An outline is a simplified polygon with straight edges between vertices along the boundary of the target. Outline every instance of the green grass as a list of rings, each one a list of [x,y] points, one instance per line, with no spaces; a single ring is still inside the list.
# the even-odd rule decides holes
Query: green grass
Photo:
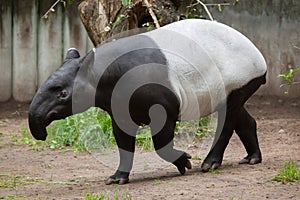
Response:
[[[209,173],[214,174],[219,174],[220,172],[220,170],[218,169],[211,169],[210,168]]]
[[[43,142],[35,140],[30,134],[28,130],[23,127],[21,129],[21,138],[20,136],[11,134],[11,137],[15,145],[23,145],[23,144],[31,146],[33,150],[38,150],[44,147],[45,146]]]
[[[130,200],[132,199],[130,194],[128,192],[128,190],[123,198],[119,197],[118,193],[113,195],[108,192],[96,193],[85,193],[84,195],[84,199],[87,200],[120,200],[118,199],[126,200]],[[114,197],[111,197],[112,196]]]
[[[200,139],[206,135],[206,133],[211,132],[211,131],[209,128],[210,119],[209,117],[205,117],[198,120],[185,121],[177,122],[176,124],[176,128],[175,130],[176,134],[181,133],[193,134],[197,137],[196,138]]]
[[[187,134],[194,134],[196,139],[200,139],[206,135],[206,133],[210,131],[208,127],[210,120],[207,116],[198,121],[193,121],[177,122],[176,125],[175,131],[175,135],[178,134],[182,133]],[[151,132],[150,128],[147,126],[141,126],[139,133],[136,137],[136,145],[142,149],[143,150],[152,150],[154,149],[152,141]]]
[[[300,70],[300,66],[297,67],[293,69],[288,69],[290,70],[286,72],[278,75],[278,77],[279,77],[283,78],[285,82],[289,85],[292,85],[294,81],[294,76],[296,72]]]
[[[138,135],[136,137],[136,145],[142,149],[143,150],[153,150],[154,148],[152,140],[151,131],[149,127],[147,126],[141,126]]]
[[[0,195],[0,199],[27,199],[26,196],[20,195],[10,195],[6,196],[1,197]]]
[[[300,180],[300,171],[299,164],[295,161],[285,161],[284,166],[284,168],[279,170],[279,175],[276,176],[271,180],[275,181],[280,182],[284,184],[291,182],[299,182]]]
[[[67,182],[61,181],[42,181],[36,178],[26,176],[24,177],[15,175],[5,174],[0,174],[0,188],[16,188],[17,186],[21,186],[34,184],[53,185],[71,185],[76,184],[76,181],[71,181]]]
[[[230,199],[228,200],[242,200],[242,198],[240,197],[237,198],[233,196],[228,198]]]
[[[76,180],[67,182],[61,181],[44,181],[40,180],[37,178],[35,178],[27,176],[22,176],[7,174],[0,174],[0,188],[10,188],[16,190],[18,186],[19,187],[22,186],[38,184],[41,185],[54,185],[52,184],[59,185],[73,185],[78,183],[75,181]],[[20,199],[24,198],[27,199],[27,197],[22,195],[10,195],[6,196],[0,196],[0,199]]]
[[[110,116],[103,111],[97,108],[91,108],[83,113],[71,116],[65,119],[57,121],[51,124],[49,128],[47,129],[48,133],[47,141],[50,145],[50,148],[54,148],[71,147],[75,150],[83,151],[88,151],[101,148],[103,149],[107,148],[112,147],[112,143],[114,143],[114,139],[112,134],[111,121]]]
[[[202,160],[202,157],[199,155],[192,155],[192,158],[190,159],[195,160]]]
[[[4,134],[1,132],[0,133],[0,138],[3,137]],[[0,145],[1,143],[1,138],[0,140]]]
[[[60,149],[71,148],[75,151],[91,151],[97,149],[97,150],[106,151],[106,150],[116,146],[116,143],[112,131],[110,115],[98,108],[92,107],[85,112],[68,117],[66,119],[55,121],[47,128],[48,136],[46,142],[34,140],[27,129],[23,128],[21,130],[21,137],[12,134],[12,138],[15,144],[20,145],[25,144],[31,146],[33,149],[38,150],[45,147],[49,147],[55,149]],[[177,122],[175,132],[179,134],[187,133],[196,135],[196,138],[202,138],[208,130],[209,118],[204,118],[199,121],[181,122]],[[153,150],[153,146],[150,127],[146,126],[141,126],[138,134],[136,137],[136,145],[143,150]]]

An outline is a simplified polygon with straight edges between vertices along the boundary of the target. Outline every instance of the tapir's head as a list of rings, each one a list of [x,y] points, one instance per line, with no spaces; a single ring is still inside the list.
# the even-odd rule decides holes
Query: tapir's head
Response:
[[[49,77],[38,90],[33,99],[30,106],[29,111],[29,124],[30,130],[34,138],[40,140],[45,140],[47,135],[46,128],[52,121],[64,118],[68,116],[72,115],[72,96],[74,81],[78,71],[80,63],[80,57],[79,52],[75,49],[69,49],[66,56],[65,60],[61,67],[53,73]]]

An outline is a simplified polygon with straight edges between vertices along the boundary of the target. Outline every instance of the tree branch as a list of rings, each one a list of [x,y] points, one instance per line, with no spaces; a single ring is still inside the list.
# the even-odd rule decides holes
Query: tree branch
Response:
[[[290,43],[291,45],[298,50],[300,50],[300,47],[297,46],[291,42]]]
[[[228,3],[217,3],[213,4],[204,4],[207,6],[229,6],[232,4]],[[190,8],[199,4],[201,3],[198,2],[193,4],[192,3],[189,7],[188,5],[187,8]]]
[[[211,21],[215,21],[214,20],[206,5],[202,2],[199,0],[197,0],[198,3],[202,5],[209,17]]]
[[[144,0],[144,2],[149,12],[149,13],[151,16],[153,20],[156,27],[156,28],[160,28],[160,25],[154,12],[152,8],[152,4],[149,3],[148,0]]]
[[[61,0],[57,0],[49,9],[42,17],[42,18],[47,19],[48,18],[48,14],[51,12],[54,12],[55,11],[54,8],[59,2],[65,3],[65,1]]]

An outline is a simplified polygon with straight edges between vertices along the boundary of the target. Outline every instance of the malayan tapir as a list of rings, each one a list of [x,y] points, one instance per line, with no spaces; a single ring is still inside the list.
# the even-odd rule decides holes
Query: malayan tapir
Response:
[[[61,67],[52,74],[38,90],[31,103],[29,110],[29,126],[33,137],[39,140],[45,140],[47,135],[46,128],[51,122],[84,111],[92,106],[100,107],[111,116],[113,131],[119,151],[120,159],[119,166],[115,173],[107,179],[106,184],[116,183],[123,184],[128,182],[133,160],[135,148],[135,135],[140,124],[146,124],[150,126],[155,149],[159,156],[165,160],[174,164],[181,174],[185,174],[186,168],[191,170],[190,155],[174,148],[173,141],[176,122],[182,120],[198,119],[218,111],[218,124],[213,144],[201,167],[203,172],[217,168],[221,165],[225,149],[234,131],[240,138],[247,152],[247,156],[240,161],[240,163],[256,164],[261,162],[262,158],[258,142],[255,119],[246,111],[244,104],[248,99],[260,86],[266,82],[266,63],[260,51],[243,35],[237,31],[221,23],[198,19],[189,19],[176,22],[148,32],[115,40],[106,43],[90,51],[84,57],[80,57],[79,52],[75,49],[68,50],[66,57]]]

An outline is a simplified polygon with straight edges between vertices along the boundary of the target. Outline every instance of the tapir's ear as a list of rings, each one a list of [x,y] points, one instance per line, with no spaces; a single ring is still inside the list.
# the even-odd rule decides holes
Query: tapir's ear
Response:
[[[66,59],[70,59],[79,58],[80,56],[80,55],[77,49],[75,48],[71,48],[67,51],[66,58]]]

